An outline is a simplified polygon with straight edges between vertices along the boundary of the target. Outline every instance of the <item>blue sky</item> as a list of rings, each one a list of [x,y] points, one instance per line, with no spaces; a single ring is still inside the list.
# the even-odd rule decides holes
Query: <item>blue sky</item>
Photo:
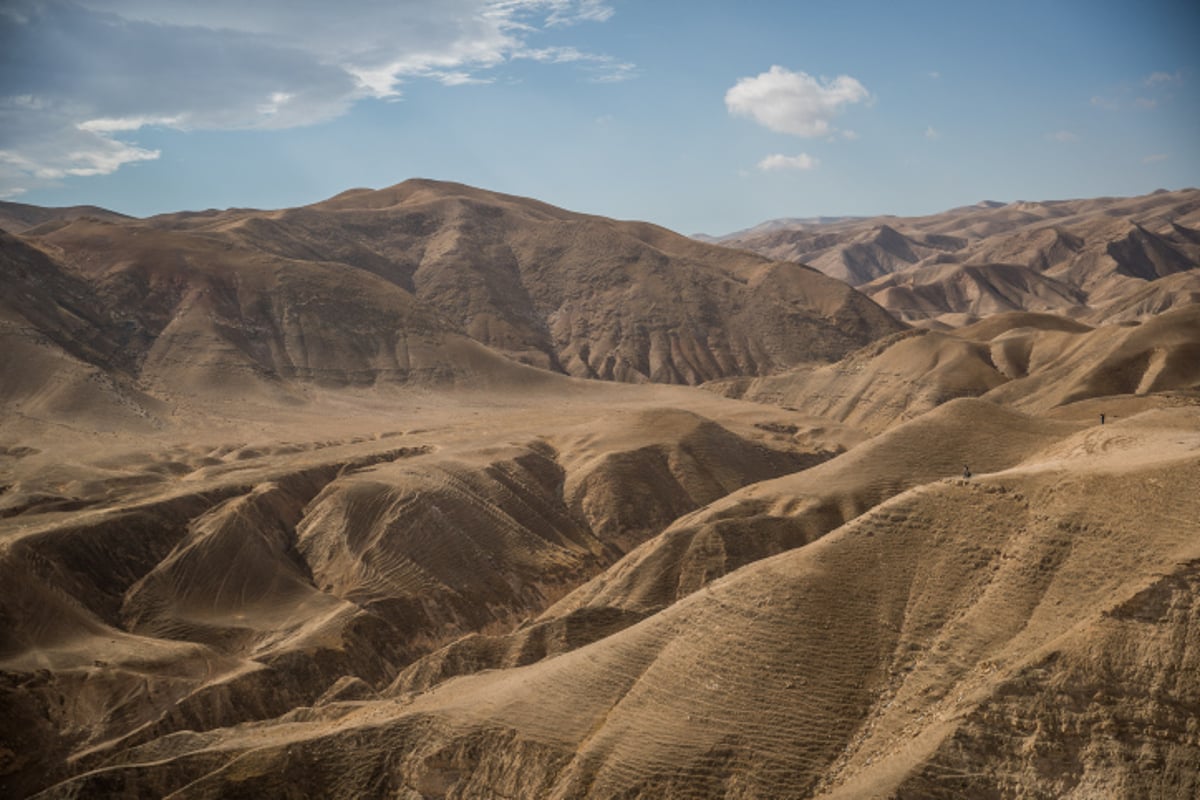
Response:
[[[985,199],[1005,201],[1130,194],[1200,185],[1200,11],[1195,2],[727,2],[647,0],[353,0],[337,4],[308,0],[0,0],[0,196],[41,205],[95,204],[134,215],[235,205],[271,208],[308,204],[354,186],[383,187],[411,177],[446,179],[541,199],[573,210],[655,222],[685,233],[724,233],[783,216],[934,212]]]

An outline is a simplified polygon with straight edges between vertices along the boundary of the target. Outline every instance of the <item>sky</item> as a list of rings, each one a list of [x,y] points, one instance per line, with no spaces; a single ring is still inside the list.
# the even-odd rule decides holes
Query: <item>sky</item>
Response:
[[[777,217],[932,213],[977,202],[1133,195],[1200,185],[1200,5],[1192,0],[954,2],[574,0],[0,0],[0,199],[50,206],[93,204],[136,216],[205,208],[299,206],[357,187],[382,188],[412,177],[448,180],[539,199],[571,210],[654,222],[684,233],[726,234]]]

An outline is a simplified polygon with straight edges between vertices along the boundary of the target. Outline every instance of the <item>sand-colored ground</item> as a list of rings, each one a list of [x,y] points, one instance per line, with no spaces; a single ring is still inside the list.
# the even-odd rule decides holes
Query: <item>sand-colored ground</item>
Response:
[[[1200,311],[1174,289],[1129,295],[1120,323],[1015,309],[946,330],[903,329],[858,294],[810,270],[689,241],[652,226],[573,215],[536,202],[419,180],[378,192],[353,191],[303,210],[178,214],[143,222],[46,214],[21,237],[0,237],[0,779],[0,795],[19,797],[777,798],[946,797],[1191,798],[1200,791]],[[1054,207],[961,213],[965,231],[1052,217]],[[1062,218],[1112,211],[1100,200]],[[1096,278],[1094,297],[1118,286]]]

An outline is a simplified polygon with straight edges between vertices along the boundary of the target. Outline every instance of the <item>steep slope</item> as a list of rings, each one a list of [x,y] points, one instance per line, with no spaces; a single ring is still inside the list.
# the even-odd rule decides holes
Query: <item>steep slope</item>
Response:
[[[749,565],[632,627],[588,646],[524,667],[455,679],[415,697],[324,704],[277,721],[149,742],[55,789],[56,793],[174,791],[185,797],[270,794],[292,784],[332,798],[390,793],[411,796],[681,797],[1055,795],[1069,797],[1175,797],[1196,791],[1200,753],[1189,725],[1196,703],[1196,662],[1195,565],[1200,558],[1192,522],[1200,512],[1193,486],[1200,478],[1200,416],[1191,408],[1157,412],[1080,433],[1006,471],[973,479],[940,481],[905,492],[810,545]]]
[[[286,397],[299,381],[335,386],[368,385],[381,381],[420,383],[447,382],[523,370],[458,332],[454,325],[403,289],[368,272],[333,263],[282,259],[206,237],[156,229],[137,222],[122,225],[79,219],[33,239],[69,265],[88,288],[92,304],[107,309],[124,341],[121,357],[144,386],[165,399],[214,393],[227,400],[243,396]],[[112,368],[112,362],[100,357],[96,366]]]
[[[163,410],[161,404],[137,390],[132,381],[136,367],[129,351],[133,338],[113,311],[96,302],[91,285],[46,254],[17,238],[0,232],[0,406],[9,415],[74,419],[100,429],[137,426],[153,422]]]

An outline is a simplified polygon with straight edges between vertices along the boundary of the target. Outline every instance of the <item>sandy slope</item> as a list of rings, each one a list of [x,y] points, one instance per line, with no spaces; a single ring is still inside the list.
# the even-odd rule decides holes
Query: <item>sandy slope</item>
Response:
[[[338,694],[385,687],[403,666],[445,641],[475,629],[503,629],[585,580],[674,518],[754,480],[795,470],[822,458],[779,430],[795,416],[770,407],[731,402],[694,390],[585,383],[537,371],[538,380],[505,384],[503,372],[483,391],[393,390],[310,392],[308,404],[282,408],[264,401],[171,417],[160,432],[98,435],[60,425],[7,420],[0,466],[4,518],[0,518],[0,656],[9,720],[0,732],[5,787],[20,792],[65,772],[67,754],[116,752],[184,729],[203,730],[282,714],[342,685]]]
[[[755,562],[621,633],[533,665],[452,680],[422,695],[321,706],[279,721],[151,742],[61,788],[71,792],[155,787],[193,798],[277,792],[290,785],[336,797],[382,792],[406,797],[487,795],[689,797],[1050,795],[1073,797],[1184,796],[1195,792],[1200,753],[1189,723],[1196,705],[1195,586],[1197,498],[1190,490],[1200,478],[1200,417],[1191,409],[1153,412],[1077,433],[999,473],[932,482],[902,493],[812,544]]]
[[[653,226],[585,217],[532,201],[422,180],[379,191],[353,191],[306,209],[169,215],[149,221],[51,220],[27,238],[0,237],[0,795],[10,796],[785,797],[1193,797],[1200,772],[1197,617],[1200,456],[1200,307],[1185,304],[1188,271],[1133,294],[1068,257],[1053,260],[1119,315],[1167,309],[1137,324],[1103,324],[1017,309],[951,331],[897,330],[856,294],[807,269],[690,242]],[[924,230],[925,245],[1091,214],[1150,212],[1174,197],[965,211]],[[851,348],[843,360],[757,377],[757,373]],[[650,383],[734,374],[714,391]],[[1175,262],[1157,245],[1175,231],[1138,239],[1164,271]],[[520,363],[511,357],[628,382],[597,382]]]
[[[1041,412],[1086,399],[1192,389],[1200,385],[1200,306],[1192,303],[1151,318],[1142,324],[1106,325],[1094,329],[1076,321],[1052,315],[1021,312],[995,315],[982,322],[947,332],[917,330],[883,339],[831,365],[796,369],[773,376],[749,380],[714,382],[707,387],[723,394],[805,410],[876,432],[921,414],[954,397],[982,397],[1013,408]]]

